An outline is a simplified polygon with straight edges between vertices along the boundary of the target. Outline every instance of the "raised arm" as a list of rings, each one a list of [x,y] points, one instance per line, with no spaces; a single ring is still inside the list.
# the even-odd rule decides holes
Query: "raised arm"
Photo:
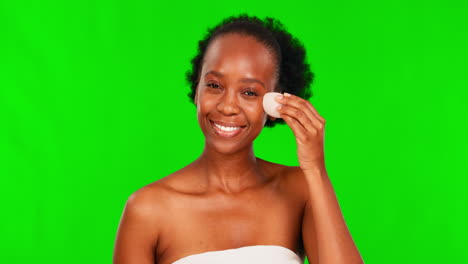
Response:
[[[353,240],[342,215],[335,193],[325,168],[324,143],[325,120],[310,102],[297,96],[286,93],[276,99],[284,106],[277,110],[291,128],[296,138],[298,158],[301,167],[297,167],[297,176],[305,178],[308,193],[303,220],[302,233],[306,253],[312,264],[362,264],[363,260]]]
[[[343,217],[334,191],[325,169],[317,169],[316,175],[304,175],[309,178],[308,183],[309,197],[306,204],[302,227],[302,234],[305,248],[310,264],[362,264],[363,260],[353,240]],[[303,173],[300,168],[297,173]]]
[[[158,225],[157,216],[157,207],[150,189],[144,187],[137,191],[130,196],[127,201],[122,215],[117,233],[114,250],[113,259],[113,264],[155,264],[155,251],[158,240],[158,233],[157,229]]]

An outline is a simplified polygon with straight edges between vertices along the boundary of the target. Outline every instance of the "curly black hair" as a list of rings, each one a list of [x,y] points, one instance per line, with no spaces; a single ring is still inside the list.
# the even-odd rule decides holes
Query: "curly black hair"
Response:
[[[305,49],[299,40],[291,35],[280,21],[274,18],[266,17],[262,20],[255,16],[250,16],[246,14],[240,14],[237,16],[231,16],[223,20],[217,25],[209,29],[203,39],[198,42],[198,52],[191,62],[192,68],[185,73],[186,80],[192,88],[188,95],[193,104],[201,72],[203,58],[210,43],[217,37],[230,33],[236,33],[253,37],[272,51],[276,60],[280,62],[277,66],[278,82],[275,90],[282,93],[286,92],[308,100],[313,94],[310,88],[314,78],[314,73],[310,71],[310,66],[307,62]],[[272,127],[276,125],[285,123],[284,119],[276,119],[272,121],[268,119],[264,127]]]

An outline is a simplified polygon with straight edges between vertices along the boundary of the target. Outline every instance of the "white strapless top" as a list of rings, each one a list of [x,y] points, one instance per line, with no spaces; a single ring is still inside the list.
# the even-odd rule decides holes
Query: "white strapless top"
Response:
[[[258,264],[262,263],[275,264],[303,264],[303,260],[294,252],[290,249],[282,246],[272,245],[255,245],[251,246],[246,246],[238,248],[214,251],[210,251],[191,255],[181,258],[171,264]]]

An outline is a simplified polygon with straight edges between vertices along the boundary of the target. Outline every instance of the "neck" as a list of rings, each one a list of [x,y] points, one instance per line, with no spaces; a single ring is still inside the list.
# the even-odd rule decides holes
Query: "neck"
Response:
[[[218,152],[211,148],[205,146],[204,150],[200,157],[195,162],[201,172],[201,176],[209,189],[216,190],[227,193],[234,193],[239,192],[247,188],[257,186],[264,180],[264,178],[259,167],[259,159],[255,157],[252,146],[239,151],[239,152],[227,154]]]

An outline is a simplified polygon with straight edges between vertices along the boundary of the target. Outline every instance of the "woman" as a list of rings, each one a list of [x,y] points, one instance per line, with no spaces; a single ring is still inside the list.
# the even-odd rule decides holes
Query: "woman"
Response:
[[[311,96],[308,88],[313,76],[305,59],[304,47],[285,30],[279,21],[269,18],[262,20],[244,15],[226,19],[209,31],[205,39],[199,42],[199,53],[192,61],[193,69],[186,75],[193,91],[189,95],[197,107],[197,118],[205,137],[205,147],[199,158],[180,170],[138,190],[130,196],[124,210],[117,235],[114,256],[114,264],[137,263],[141,264],[248,263],[303,263],[306,254],[311,263],[364,263],[347,228],[325,169],[323,148],[324,120],[306,99]],[[256,157],[253,151],[253,142],[265,125],[270,127],[282,122],[290,126],[296,138],[299,162],[300,166],[295,167],[272,163]],[[262,98],[265,93],[274,91],[284,93],[283,97],[276,100],[285,106],[280,109],[281,119],[268,116],[262,109]]]

